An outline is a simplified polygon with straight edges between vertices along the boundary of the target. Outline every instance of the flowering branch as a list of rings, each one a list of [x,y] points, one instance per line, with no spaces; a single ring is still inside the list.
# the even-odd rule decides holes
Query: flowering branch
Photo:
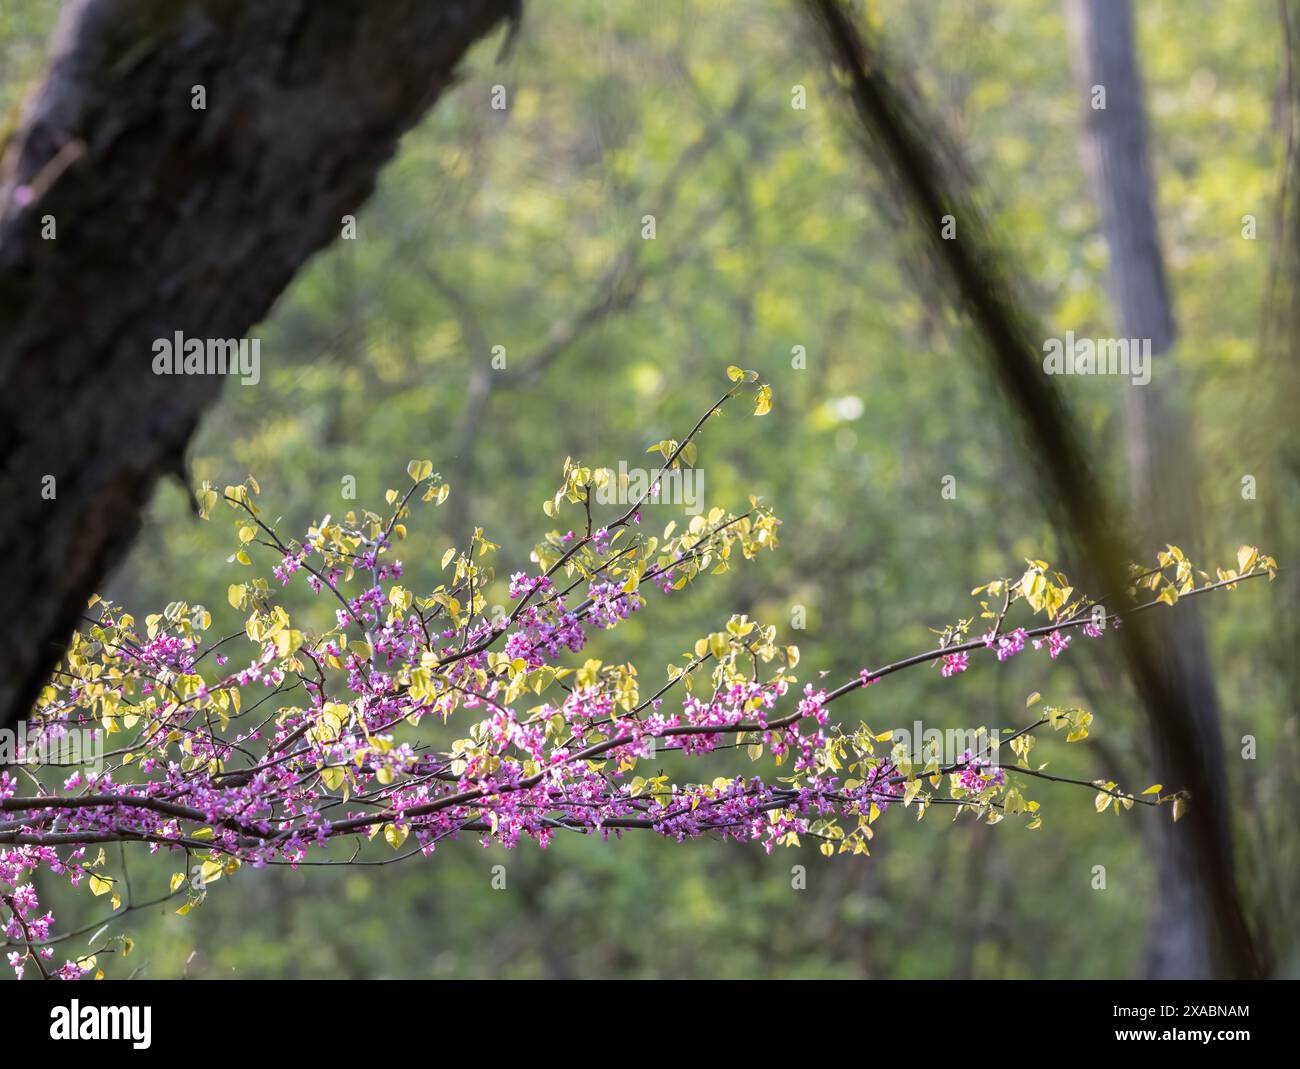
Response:
[[[992,824],[1017,815],[1032,829],[1043,820],[1026,780],[1095,787],[1098,810],[1172,804],[1176,820],[1187,799],[1156,784],[1142,795],[1049,773],[1029,759],[1041,729],[1065,730],[1068,743],[1087,737],[1091,712],[1052,707],[1008,736],[981,726],[956,744],[830,723],[831,704],[900,670],[932,662],[946,677],[963,672],[985,648],[1002,662],[1032,646],[1058,658],[1078,628],[1093,638],[1120,622],[1041,561],[974,591],[990,630],[974,638],[975,616],[944,628],[936,648],[860,674],[833,689],[797,688],[798,647],[777,644],[776,628],[738,615],[685,651],[662,685],[644,697],[637,668],[587,657],[591,641],[659,598],[778,545],[779,521],[757,497],[740,514],[717,508],[650,535],[641,512],[669,472],[695,464],[697,436],[708,420],[743,391],[752,389],[758,416],[770,410],[771,390],[752,372],[729,368],[732,385],[682,440],[657,443],[663,463],[625,511],[602,526],[593,515],[593,491],[606,490],[616,474],[566,460],[561,487],[542,507],[549,518],[580,508],[579,534],[551,529],[531,551],[534,570],[509,577],[510,611],[489,612],[488,591],[500,588],[491,562],[498,548],[478,529],[440,559],[446,580],[423,597],[404,587],[396,553],[416,500],[442,505],[450,490],[426,459],[408,464],[409,486],[386,494],[392,512],[325,517],[299,539],[282,537],[261,515],[255,479],[219,491],[206,483],[196,496],[205,519],[223,502],[233,511],[238,545],[231,561],[251,568],[250,547],[276,554],[273,576],[282,587],[304,580],[323,606],[294,619],[263,576],[229,586],[228,601],[244,615],[248,657],[231,665],[239,633],[202,648],[211,615],[180,601],[138,623],[125,609],[98,598],[38,703],[17,764],[35,766],[35,792],[19,795],[15,777],[0,772],[0,895],[14,969],[35,961],[41,976],[79,976],[99,968],[90,957],[48,972],[52,915],[40,916],[30,873],[43,868],[112,901],[115,919],[129,911],[99,843],[141,843],[185,858],[164,897],[186,895],[181,914],[203,902],[209,885],[247,865],[388,864],[468,833],[511,848],[527,837],[545,848],[557,831],[615,837],[635,828],[682,840],[706,835],[792,847],[810,835],[825,853],[867,853],[876,820],[895,804],[923,815],[936,805]],[[1276,572],[1272,559],[1243,546],[1236,569],[1197,585],[1192,565],[1171,545],[1152,569],[1134,569],[1125,616]],[[677,753],[691,758],[740,749],[789,772],[775,781],[734,773],[705,782],[672,782],[667,774],[636,775],[639,763]],[[50,783],[71,743],[125,739],[95,766]],[[1004,621],[1022,605],[1049,622],[1004,632]],[[385,859],[360,858],[365,842],[381,835],[394,854]],[[348,858],[318,856],[344,838],[354,843]],[[1139,588],[1156,595],[1143,605],[1131,602]],[[277,698],[294,703],[259,712]]]

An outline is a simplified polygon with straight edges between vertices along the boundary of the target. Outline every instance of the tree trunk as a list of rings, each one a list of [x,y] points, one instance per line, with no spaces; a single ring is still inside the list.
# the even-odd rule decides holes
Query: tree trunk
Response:
[[[221,375],[155,375],[153,342],[161,338],[238,339],[260,321],[306,259],[341,233],[343,215],[357,215],[401,137],[439,97],[467,49],[505,17],[518,18],[518,0],[77,0],[65,8],[54,37],[51,67],[0,163],[0,522],[0,727],[28,709],[93,591],[130,545],[158,476],[183,470],[184,449],[201,415],[221,394]],[[281,354],[263,351],[261,374],[273,373]],[[195,108],[198,85],[206,96],[205,108]]]
[[[1083,155],[1100,208],[1102,228],[1109,252],[1108,288],[1123,337],[1151,341],[1151,382],[1126,387],[1126,420],[1132,495],[1144,545],[1152,554],[1170,541],[1194,557],[1197,552],[1196,486],[1192,445],[1179,401],[1177,366],[1169,353],[1177,334],[1159,240],[1154,187],[1149,164],[1148,136],[1129,0],[1067,0],[1076,75],[1085,103]],[[1145,971],[1149,978],[1206,978],[1216,975],[1210,906],[1192,845],[1183,827],[1161,820],[1156,837],[1157,902],[1146,951]],[[1191,601],[1170,614],[1156,642],[1164,671],[1186,679],[1190,703],[1185,713],[1213,789],[1213,796],[1194,799],[1193,805],[1209,807],[1218,829],[1222,864],[1231,872],[1232,856],[1220,714],[1199,611]],[[1170,753],[1159,737],[1152,737],[1157,778],[1169,783]],[[1105,89],[1104,108],[1094,106],[1094,86]]]
[[[873,31],[862,32],[840,0],[804,0],[803,6],[857,120],[865,149],[886,178],[905,193],[912,220],[925,236],[938,276],[947,280],[954,305],[968,318],[991,376],[1005,398],[1016,429],[1025,437],[1049,512],[1065,542],[1063,553],[1077,553],[1077,573],[1098,590],[1116,592],[1123,610],[1128,577],[1125,562],[1132,558],[1120,513],[1112,507],[1088,459],[1076,423],[1053,378],[1042,373],[1042,331],[1019,297],[1009,262],[977,203],[961,185],[945,181],[949,161],[958,158],[948,133],[927,115],[919,98],[902,90]],[[1140,705],[1173,773],[1170,782],[1197,799],[1183,823],[1210,898],[1216,968],[1224,975],[1246,979],[1261,975],[1261,966],[1230,865],[1225,865],[1224,824],[1214,818],[1223,766],[1212,766],[1202,738],[1188,717],[1197,700],[1191,681],[1171,671],[1154,643],[1156,627],[1148,617],[1137,617],[1117,635]],[[945,216],[958,221],[956,240],[945,240],[940,224]]]

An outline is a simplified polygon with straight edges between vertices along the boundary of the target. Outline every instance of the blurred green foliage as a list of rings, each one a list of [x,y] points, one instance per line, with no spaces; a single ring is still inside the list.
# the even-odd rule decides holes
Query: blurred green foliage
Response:
[[[974,610],[970,588],[1057,550],[1021,448],[893,205],[843,129],[820,62],[787,3],[568,3],[530,6],[518,47],[501,63],[491,41],[474,52],[462,81],[406,141],[348,240],[314,259],[262,326],[262,383],[230,386],[192,448],[193,479],[225,485],[253,472],[284,532],[350,506],[340,488],[353,475],[359,504],[379,508],[411,457],[430,457],[454,486],[448,506],[417,511],[401,553],[410,589],[432,588],[443,552],[478,524],[501,546],[498,574],[524,568],[566,454],[595,466],[640,465],[648,444],[682,435],[725,386],[726,364],[757,368],[776,390],[772,416],[714,420],[698,444],[708,504],[734,508],[761,493],[784,520],[780,549],[631,619],[601,647],[605,658],[635,658],[646,681],[735,610],[775,623],[803,650],[800,678],[837,680],[932,645],[930,630]],[[824,859],[814,848],[780,851],[632,835],[610,845],[571,836],[510,852],[462,841],[404,866],[240,871],[186,918],[160,906],[131,920],[142,975],[206,977],[1123,976],[1135,971],[1154,888],[1146,812],[1097,816],[1089,792],[1058,790],[1040,832],[886,814],[869,857]],[[1277,538],[1296,539],[1295,504],[1270,500],[1265,475],[1284,428],[1263,418],[1268,378],[1256,352],[1281,151],[1277,13],[1266,3],[1155,0],[1138,6],[1165,245],[1182,337],[1175,354],[1199,445],[1206,533],[1197,562],[1211,569],[1247,541],[1291,564]],[[889,44],[933,107],[961,137],[993,218],[1025,270],[1022,285],[1050,330],[1111,334],[1104,287],[1105,255],[1079,157],[1079,112],[1061,9],[1027,0],[876,5]],[[1281,588],[1254,583],[1224,598],[1205,598],[1237,812],[1241,878],[1275,952],[1294,967],[1296,887],[1294,653],[1278,646]],[[1053,766],[1071,775],[1114,778],[1138,791],[1152,781],[1140,724],[1112,647],[1077,642],[1054,672],[1030,657],[945,680],[926,668],[894,677],[835,710],[875,726],[1016,724],[1029,691],[1095,711],[1094,741]],[[222,592],[241,575],[227,525],[195,522],[178,484],[160,488],[133,556],[105,592],[141,615],[176,597],[209,605],[218,635],[240,626]],[[36,78],[55,3],[0,4],[0,105],[11,108]],[[1112,486],[1123,493],[1122,383],[1103,379],[1062,382]],[[173,864],[132,860],[136,898],[164,893]],[[749,766],[742,756],[719,754],[708,776]],[[1260,475],[1259,501],[1241,499],[1242,474]],[[1244,214],[1258,216],[1260,241],[1242,240]],[[1244,734],[1258,737],[1259,759],[1239,759]],[[1107,891],[1092,890],[1093,865],[1107,867]],[[505,346],[506,370],[491,370],[492,347]],[[492,86],[504,85],[508,107],[491,109]],[[792,888],[793,865],[807,867],[807,889]],[[940,498],[943,476],[956,477],[956,499]],[[655,505],[646,522],[660,525],[675,513]],[[655,215],[656,239],[641,239],[644,215]],[[807,109],[792,108],[792,87],[805,87]],[[505,865],[506,889],[492,889],[494,865]],[[51,899],[70,918],[67,892]]]

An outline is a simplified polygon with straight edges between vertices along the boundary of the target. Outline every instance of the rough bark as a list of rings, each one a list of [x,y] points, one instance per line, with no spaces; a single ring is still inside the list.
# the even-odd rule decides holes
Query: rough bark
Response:
[[[1152,553],[1169,541],[1195,556],[1198,552],[1196,486],[1191,436],[1180,406],[1176,364],[1170,352],[1176,338],[1176,325],[1160,244],[1146,118],[1129,0],[1066,0],[1076,75],[1086,101],[1082,151],[1100,210],[1102,231],[1109,251],[1108,289],[1123,337],[1150,340],[1152,357],[1151,382],[1126,387],[1126,421],[1134,512],[1141,520],[1143,542]],[[1158,895],[1146,951],[1145,973],[1151,978],[1208,978],[1214,976],[1212,910],[1189,838],[1181,829],[1162,821],[1155,836]],[[1189,602],[1170,618],[1155,641],[1162,670],[1187,680],[1188,704],[1184,712],[1213,794],[1195,801],[1209,812],[1218,829],[1219,865],[1231,868],[1232,854],[1219,704],[1198,606]],[[1167,783],[1172,758],[1163,739],[1154,737],[1154,778]],[[1106,108],[1091,107],[1091,87],[1105,87]]]
[[[871,159],[907,197],[913,220],[927,238],[932,259],[980,341],[990,374],[1006,398],[1035,463],[1053,517],[1067,545],[1076,553],[1082,575],[1099,591],[1123,590],[1126,585],[1125,561],[1132,558],[1120,518],[1089,464],[1076,423],[1051,379],[1042,373],[1041,342],[1045,335],[1021,302],[1008,267],[1010,261],[993,236],[976,201],[958,187],[944,183],[945,161],[955,158],[947,133],[902,91],[874,36],[861,30],[837,0],[803,0],[811,23],[839,74]],[[1127,667],[1153,736],[1169,757],[1171,788],[1190,791],[1194,800],[1183,828],[1209,895],[1216,975],[1230,977],[1256,977],[1262,972],[1231,867],[1223,865],[1222,827],[1214,816],[1215,787],[1202,740],[1185,712],[1194,703],[1193,682],[1165,667],[1150,616],[1130,620],[1118,634]],[[947,215],[957,220],[956,240],[943,240],[940,221]],[[1173,616],[1160,614],[1161,627]]]
[[[152,344],[158,338],[238,339],[262,319],[303,262],[341,233],[341,216],[358,213],[400,138],[440,96],[467,49],[506,17],[518,18],[518,0],[77,0],[65,9],[54,37],[49,71],[0,161],[0,498],[0,726],[23,715],[59,655],[88,597],[130,544],[159,475],[180,469],[188,437],[224,387],[220,376],[155,376]],[[206,90],[206,110],[192,107],[195,85]],[[43,497],[44,476],[54,476],[55,498]],[[50,217],[58,229],[55,241],[41,237]],[[279,355],[262,350],[263,375]]]

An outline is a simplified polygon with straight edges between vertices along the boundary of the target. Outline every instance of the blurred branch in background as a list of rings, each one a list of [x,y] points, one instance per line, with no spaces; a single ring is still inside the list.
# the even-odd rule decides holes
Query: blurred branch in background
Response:
[[[955,295],[983,340],[989,368],[1019,420],[1062,535],[1074,547],[1090,580],[1104,590],[1123,589],[1125,562],[1133,558],[1121,537],[1119,520],[1090,467],[1071,412],[1040,370],[1038,337],[1042,336],[1017,298],[1007,263],[972,198],[946,185],[944,160],[956,158],[945,132],[900,93],[870,30],[859,29],[839,0],[806,0],[804,7],[853,106],[872,162],[885,169],[910,200],[914,221],[929,236],[934,257],[954,286]],[[1199,869],[1214,909],[1201,920],[1209,929],[1217,976],[1255,977],[1262,972],[1235,882],[1231,855],[1214,811],[1227,805],[1222,784],[1185,714],[1193,700],[1186,681],[1165,671],[1148,628],[1137,626],[1122,630],[1125,658],[1155,736],[1168,756],[1175,781],[1194,796],[1190,824]],[[956,222],[956,238],[944,239],[945,218]]]
[[[1109,292],[1122,337],[1151,346],[1150,382],[1128,386],[1125,395],[1132,506],[1142,546],[1150,553],[1171,542],[1195,558],[1203,551],[1199,522],[1197,466],[1192,432],[1182,398],[1174,345],[1177,332],[1161,246],[1132,13],[1128,0],[1067,0],[1078,93],[1083,104],[1083,155],[1101,211],[1102,229],[1109,252]],[[1218,697],[1199,607],[1192,605],[1151,638],[1154,667],[1168,676],[1167,691],[1180,678],[1189,740],[1200,749],[1199,761],[1213,788],[1199,797],[1214,827],[1218,866],[1233,866],[1232,834]],[[1215,974],[1208,917],[1212,908],[1187,835],[1170,823],[1161,823],[1157,835],[1157,869],[1160,892],[1148,941],[1146,971],[1150,978],[1210,978]],[[1154,777],[1167,778],[1174,760],[1164,735],[1153,731]],[[1106,94],[1098,107],[1093,93]]]
[[[1268,537],[1277,538],[1277,547],[1293,563],[1300,554],[1300,440],[1295,433],[1296,414],[1300,407],[1300,4],[1295,0],[1279,0],[1277,7],[1284,55],[1279,122],[1285,145],[1271,266],[1260,333],[1261,376],[1270,386],[1266,402],[1259,406],[1262,424],[1286,429],[1268,457],[1267,470],[1274,485],[1268,495]],[[1284,584],[1272,615],[1267,647],[1284,731],[1278,742],[1286,749],[1272,776],[1251,785],[1247,796],[1253,824],[1258,830],[1253,858],[1262,897],[1266,895],[1274,931],[1293,940],[1300,921],[1300,857],[1294,836],[1296,811],[1300,810],[1300,776],[1297,772],[1300,718],[1300,570],[1293,566],[1279,576]],[[1293,977],[1300,968],[1300,957],[1292,940],[1286,968]]]

